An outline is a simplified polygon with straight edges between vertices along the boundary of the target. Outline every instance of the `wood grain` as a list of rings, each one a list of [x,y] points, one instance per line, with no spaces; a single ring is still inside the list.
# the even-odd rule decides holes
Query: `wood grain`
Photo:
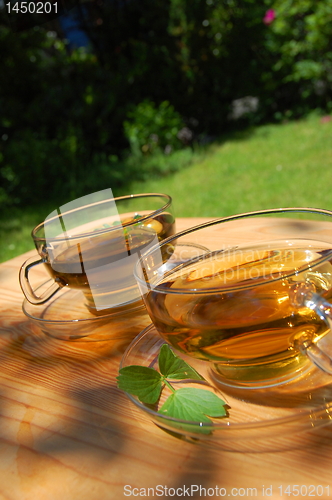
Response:
[[[132,338],[151,321],[144,314],[134,328],[124,317],[118,326],[123,332],[123,339],[103,342],[66,342],[48,337],[37,331],[24,315],[21,308],[23,298],[18,281],[18,268],[33,251],[0,265],[0,441],[0,500],[109,500],[122,498],[133,488],[141,496],[149,494],[150,498],[167,497],[167,495],[152,495],[152,489],[165,492],[165,488],[199,487],[203,498],[205,488],[227,488],[227,494],[235,496],[278,499],[290,497],[281,494],[280,485],[284,488],[289,484],[329,486],[332,497],[332,427],[328,426],[308,434],[288,437],[286,443],[280,438],[281,451],[270,450],[267,439],[265,450],[260,450],[251,444],[246,452],[228,451],[219,446],[187,442],[168,434],[147,420],[144,414],[138,411],[117,388],[115,379],[122,354]],[[204,219],[178,219],[177,230],[200,223]],[[272,495],[265,495],[267,486],[271,488]],[[220,494],[209,494],[209,498],[219,498]]]

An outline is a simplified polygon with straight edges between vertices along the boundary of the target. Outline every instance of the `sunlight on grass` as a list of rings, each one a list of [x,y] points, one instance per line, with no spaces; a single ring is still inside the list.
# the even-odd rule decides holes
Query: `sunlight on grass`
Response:
[[[160,192],[170,194],[173,198],[176,217],[204,216],[209,217],[220,217],[237,213],[262,209],[288,206],[309,207],[332,209],[331,183],[332,159],[332,121],[324,121],[314,115],[305,120],[277,125],[261,126],[232,136],[223,142],[211,145],[203,156],[201,152],[193,156],[193,163],[170,175],[152,179],[145,182],[134,183],[128,188],[127,193],[152,192]],[[26,210],[5,215],[0,222],[0,261],[6,260],[34,248],[30,233],[32,228],[51,211],[45,207],[41,207],[37,210]]]
[[[317,117],[311,117],[305,121],[276,125],[263,126],[236,136],[217,146],[211,147],[210,153],[204,160],[170,176],[143,183],[136,183],[131,186],[131,192],[148,191],[166,192],[173,197],[176,216],[203,216],[220,217],[231,214],[267,208],[291,206],[307,206],[332,209],[331,188],[332,154],[332,121],[324,123]]]

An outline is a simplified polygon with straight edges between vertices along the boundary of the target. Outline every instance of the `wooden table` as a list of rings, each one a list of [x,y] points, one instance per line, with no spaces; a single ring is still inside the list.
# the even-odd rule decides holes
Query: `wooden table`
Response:
[[[212,498],[228,497],[285,499],[290,497],[287,493],[287,485],[313,485],[312,491],[304,488],[298,498],[311,498],[310,491],[321,498],[332,497],[332,425],[322,428],[307,436],[289,437],[289,445],[281,451],[260,451],[254,447],[246,453],[213,448],[180,440],[145,420],[116,386],[115,379],[122,354],[130,339],[151,322],[144,314],[134,326],[123,321],[124,342],[64,342],[36,335],[21,309],[23,297],[18,281],[18,268],[33,251],[0,265],[0,352],[1,358],[0,379],[0,500],[100,500],[119,499],[129,496],[157,498],[201,497]],[[177,230],[199,223],[203,219],[178,219]],[[323,488],[323,497],[316,488],[318,484]]]

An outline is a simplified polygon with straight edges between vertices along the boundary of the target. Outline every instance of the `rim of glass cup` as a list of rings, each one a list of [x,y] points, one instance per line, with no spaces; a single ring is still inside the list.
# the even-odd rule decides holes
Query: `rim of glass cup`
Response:
[[[90,207],[96,206],[113,201],[117,202],[125,200],[132,200],[140,198],[149,198],[156,197],[163,198],[167,200],[161,207],[156,210],[150,212],[139,219],[140,222],[150,219],[151,217],[163,212],[172,204],[172,197],[169,195],[161,193],[141,193],[137,194],[126,195],[107,199],[78,207],[60,214],[62,216],[75,213],[86,209]],[[59,218],[59,214],[39,224],[31,231],[31,235],[34,241],[38,242],[46,240],[44,236],[37,236],[38,231],[51,222]],[[93,232],[94,235],[106,233],[120,229],[116,226],[108,228],[102,229]],[[70,237],[71,240],[79,239],[92,233],[89,232],[85,233],[81,233]],[[47,239],[50,241],[66,241],[68,237],[52,237]],[[130,221],[132,222],[122,223],[122,227],[127,227],[135,224],[139,221]]]
[[[227,292],[251,288],[253,286],[262,286],[277,281],[280,277],[268,279],[260,283],[250,284],[250,283],[238,286],[229,287],[207,288],[200,289],[194,288],[187,289],[163,287],[162,281],[163,276],[155,283],[152,285],[142,278],[139,272],[144,266],[142,265],[145,260],[157,250],[167,245],[173,241],[199,230],[221,223],[242,219],[248,217],[253,217],[261,215],[269,215],[281,213],[309,213],[332,217],[332,211],[324,209],[298,207],[278,208],[255,211],[218,218],[189,228],[175,234],[156,244],[143,254],[135,265],[134,274],[136,281],[151,290],[158,285],[158,293],[173,294],[185,294],[183,295],[198,294],[203,295],[207,293],[212,294],[217,294],[221,292]],[[282,279],[290,277],[303,272],[328,260],[332,254],[332,248],[325,255],[312,261],[291,272],[283,274]],[[191,260],[198,260],[205,256],[203,255],[188,260],[166,273],[170,275],[175,271],[184,266]],[[235,246],[225,249],[225,251],[233,250]]]

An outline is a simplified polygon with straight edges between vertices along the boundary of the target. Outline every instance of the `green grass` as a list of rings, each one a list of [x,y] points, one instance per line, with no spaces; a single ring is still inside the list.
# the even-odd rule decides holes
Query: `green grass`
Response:
[[[13,210],[5,213],[0,220],[0,239],[1,243],[0,248],[0,262],[7,260],[34,248],[34,244],[31,235],[31,229],[41,221],[41,217],[45,217],[47,214],[41,216],[43,209],[35,209],[27,208],[24,210]]]
[[[204,216],[209,217],[220,217],[232,214],[267,208],[294,206],[302,206],[332,209],[332,121],[322,122],[319,116],[313,115],[305,120],[275,125],[262,126],[233,135],[219,143],[211,145],[204,153],[200,152],[193,155],[191,164],[170,175],[164,175],[142,182],[133,183],[128,189],[127,193],[152,192],[162,192],[170,194],[173,198],[176,217]],[[28,209],[18,213],[8,214],[0,222],[0,261],[4,261],[33,248],[30,232],[33,226],[44,218],[51,210],[41,206],[38,210]],[[172,162],[176,161],[176,155],[172,155]]]
[[[220,217],[232,214],[268,208],[291,206],[307,206],[332,209],[332,121],[323,124],[318,117],[311,117],[304,121],[258,127],[250,131],[236,135],[221,143],[210,148],[204,159],[168,177],[132,184],[131,192],[152,191],[166,192],[173,197],[176,216],[205,216]]]

